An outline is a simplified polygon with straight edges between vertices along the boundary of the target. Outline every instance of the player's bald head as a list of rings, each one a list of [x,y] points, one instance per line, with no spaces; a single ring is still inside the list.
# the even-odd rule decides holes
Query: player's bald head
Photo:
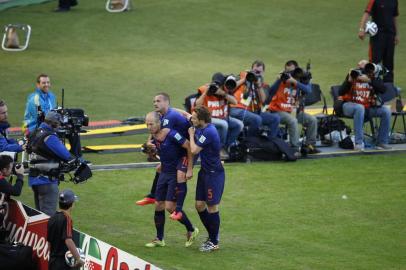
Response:
[[[153,111],[148,113],[147,112],[146,118],[146,122],[160,123],[160,116],[158,112]]]

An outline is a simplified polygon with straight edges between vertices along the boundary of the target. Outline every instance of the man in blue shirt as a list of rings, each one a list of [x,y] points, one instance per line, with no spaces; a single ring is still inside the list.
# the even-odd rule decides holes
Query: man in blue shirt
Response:
[[[220,224],[219,206],[224,188],[225,178],[225,173],[220,158],[221,145],[219,136],[215,127],[211,122],[211,114],[207,107],[201,106],[197,106],[194,111],[191,119],[193,126],[189,130],[191,152],[195,155],[200,154],[201,162],[201,168],[198,175],[196,190],[196,208],[201,220],[207,231],[209,236],[208,240],[201,244],[200,251],[205,252],[213,251],[219,249],[218,239]]]
[[[30,140],[36,140],[32,142],[38,149],[41,153],[40,157],[34,152],[35,157],[32,157],[31,162],[39,161],[43,161],[56,164],[61,161],[67,162],[73,158],[66,147],[63,144],[55,132],[55,129],[59,126],[61,119],[61,115],[53,111],[49,111],[46,115],[43,123],[41,123],[38,129],[30,136]],[[29,173],[29,186],[32,187],[34,194],[35,208],[51,216],[56,212],[58,197],[58,186],[59,182],[57,178],[37,169],[30,168]]]
[[[57,108],[57,103],[55,94],[49,89],[51,85],[49,76],[45,74],[41,74],[37,77],[36,86],[34,92],[28,96],[26,106],[24,117],[24,125],[28,130],[29,132],[33,132],[40,124],[43,120],[43,117],[51,110]]]
[[[160,114],[161,126],[163,128],[167,128],[178,131],[183,137],[188,138],[188,128],[190,127],[190,123],[187,118],[183,115],[176,109],[170,107],[170,99],[168,94],[163,92],[156,95],[153,100],[154,111],[158,112]],[[147,196],[140,200],[135,203],[142,206],[155,203],[155,193],[156,185],[159,177],[160,167],[161,166],[157,166],[156,172],[150,192]],[[180,171],[178,177],[181,182],[186,182],[184,173]],[[185,193],[183,184],[178,185],[178,189],[181,193]],[[147,145],[152,148],[156,147],[151,142],[151,137],[147,141]]]
[[[11,126],[8,122],[8,109],[6,103],[2,100],[0,100],[0,152],[14,152],[18,153],[23,151],[24,149],[25,151],[25,145],[20,145],[13,139],[9,139],[7,129]]]
[[[165,213],[165,208],[170,214],[174,212],[179,191],[177,188],[177,176],[179,170],[186,171],[186,178],[190,179],[192,175],[193,165],[193,155],[191,154],[189,141],[176,130],[161,127],[160,115],[156,112],[149,112],[146,117],[146,123],[152,138],[151,142],[155,145],[160,157],[161,165],[161,170],[155,191],[156,199],[154,220],[157,233],[156,238],[151,242],[146,244],[146,247],[161,247],[165,246],[164,235]],[[200,231],[196,228],[194,228],[184,211],[180,210],[181,214],[178,221],[184,225],[187,231],[187,240],[184,246],[190,247]],[[182,169],[177,166],[182,160],[184,165]],[[187,156],[187,162],[183,161],[185,156]]]

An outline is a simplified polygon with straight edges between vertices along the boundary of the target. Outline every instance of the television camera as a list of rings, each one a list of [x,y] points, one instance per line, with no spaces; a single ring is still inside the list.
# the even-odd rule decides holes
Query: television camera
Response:
[[[64,138],[72,134],[82,133],[87,131],[82,130],[82,126],[88,126],[89,122],[89,117],[85,115],[83,109],[56,108],[58,109],[51,110],[58,113],[61,117],[60,126],[57,130],[57,134],[62,138]]]
[[[33,132],[29,134],[27,146],[26,150],[28,154],[28,161],[24,162],[24,167],[29,169],[29,175],[35,177],[42,175],[61,181],[65,181],[65,174],[69,175],[71,181],[75,183],[75,184],[84,182],[92,176],[91,170],[87,164],[81,162],[78,157],[72,159],[68,161],[63,161],[52,151],[48,147],[44,141],[47,136],[54,134],[54,132],[64,141],[65,139],[86,131],[82,130],[82,126],[88,126],[89,122],[88,116],[84,114],[84,109],[78,109],[64,108],[64,89],[62,89],[62,106],[52,110],[51,111],[60,116],[55,118],[58,123],[57,127],[53,132],[38,128]],[[72,177],[71,172],[74,172]]]
[[[49,159],[35,153],[31,153],[29,162],[27,164],[29,171],[29,176],[36,177],[41,175],[51,177],[49,178],[57,179],[60,181],[65,181],[65,174],[69,175],[69,180],[76,184],[82,183],[86,181],[92,177],[92,172],[88,165],[84,163],[82,163],[76,158],[66,162]],[[73,176],[71,174],[73,171]]]

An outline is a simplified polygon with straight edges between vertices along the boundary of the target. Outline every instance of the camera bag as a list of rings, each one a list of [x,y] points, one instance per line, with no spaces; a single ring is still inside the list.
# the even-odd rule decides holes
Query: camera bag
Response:
[[[348,136],[342,140],[338,143],[339,147],[343,149],[354,149],[354,143],[352,141],[350,136]]]
[[[246,138],[241,142],[240,146],[243,160],[261,160],[265,161],[274,160],[279,160],[294,161],[298,158],[294,155],[294,151],[286,142],[279,138],[274,138],[270,139],[264,136],[251,136]]]
[[[318,134],[320,138],[324,138],[325,135],[330,133],[333,131],[341,131],[346,130],[347,134],[351,133],[351,129],[347,124],[346,126],[345,122],[335,115],[330,115],[325,117],[319,118],[318,127]]]

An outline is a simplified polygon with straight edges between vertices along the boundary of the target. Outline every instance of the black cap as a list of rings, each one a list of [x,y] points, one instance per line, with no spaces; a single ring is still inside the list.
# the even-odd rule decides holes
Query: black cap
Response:
[[[78,197],[75,195],[73,191],[69,189],[65,189],[59,193],[59,202],[61,203],[68,204],[72,203],[76,201],[78,201]]]
[[[214,82],[218,85],[223,85],[226,79],[225,75],[219,72],[215,73],[214,73],[212,77],[212,82]]]

